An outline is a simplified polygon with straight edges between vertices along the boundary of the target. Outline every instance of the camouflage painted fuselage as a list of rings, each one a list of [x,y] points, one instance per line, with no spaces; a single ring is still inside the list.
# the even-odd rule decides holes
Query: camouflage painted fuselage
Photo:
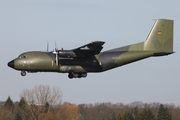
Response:
[[[53,53],[51,52],[39,52],[35,51],[23,53],[22,55],[26,56],[26,58],[16,58],[14,61],[14,69],[19,70],[24,70],[30,72],[58,72],[67,73],[70,71],[77,73],[97,72],[101,72],[104,71],[130,63],[153,56],[156,56],[154,52],[148,51],[128,51],[130,52],[124,51],[115,51],[111,50],[109,51],[103,52],[97,55],[93,56],[78,58],[59,58],[59,65],[57,66],[55,61],[55,57]],[[162,53],[158,55],[167,55],[171,53],[169,53]]]

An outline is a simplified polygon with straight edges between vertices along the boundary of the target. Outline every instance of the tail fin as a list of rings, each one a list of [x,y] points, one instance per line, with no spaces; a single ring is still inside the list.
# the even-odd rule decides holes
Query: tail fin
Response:
[[[155,23],[150,33],[149,34],[149,35],[144,43],[144,50],[151,51],[155,51],[157,53],[164,53],[168,54],[173,53],[173,20],[162,19],[158,19]]]

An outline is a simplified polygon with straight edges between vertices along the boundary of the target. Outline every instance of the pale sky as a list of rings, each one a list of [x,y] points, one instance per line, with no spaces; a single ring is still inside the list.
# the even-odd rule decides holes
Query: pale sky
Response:
[[[63,93],[62,99],[64,103],[65,101],[77,104],[84,103],[108,102],[117,103],[121,102],[127,104],[136,101],[140,101],[148,103],[152,102],[169,103],[180,105],[180,65],[179,63],[180,57],[179,53],[180,49],[180,20],[179,9],[180,1],[176,0],[153,0],[149,1],[139,0],[133,1],[135,0],[90,0],[92,1],[84,0],[0,0],[0,47],[1,59],[0,66],[1,70],[0,75],[0,101],[6,100],[9,95],[15,102],[20,99],[19,95],[23,89],[30,89],[37,85],[47,85],[59,87]],[[168,56],[160,57],[153,57],[120,67],[101,73],[89,73],[86,78],[69,80],[68,74],[56,73],[29,73],[24,77],[20,76],[20,71],[13,70],[7,66],[7,63],[23,52],[28,51],[46,51],[47,41],[50,45],[49,49],[53,51],[55,42],[59,49],[73,49],[93,41],[105,41],[104,47],[102,51],[135,43],[140,42],[145,40],[155,21],[154,20],[160,18],[170,19],[174,20],[174,50],[176,53]]]

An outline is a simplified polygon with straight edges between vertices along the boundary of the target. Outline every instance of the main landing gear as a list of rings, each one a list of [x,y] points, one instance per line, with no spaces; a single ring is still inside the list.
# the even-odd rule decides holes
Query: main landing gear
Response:
[[[26,74],[26,72],[25,71],[21,71],[21,76],[25,76]]]
[[[75,78],[79,78],[83,77],[83,78],[87,76],[87,73],[74,73],[70,72],[68,75],[68,76],[70,79]]]

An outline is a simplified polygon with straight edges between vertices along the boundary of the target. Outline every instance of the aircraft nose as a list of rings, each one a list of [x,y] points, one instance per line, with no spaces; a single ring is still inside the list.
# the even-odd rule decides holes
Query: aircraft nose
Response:
[[[13,60],[9,62],[8,65],[9,67],[14,68],[14,60]]]

